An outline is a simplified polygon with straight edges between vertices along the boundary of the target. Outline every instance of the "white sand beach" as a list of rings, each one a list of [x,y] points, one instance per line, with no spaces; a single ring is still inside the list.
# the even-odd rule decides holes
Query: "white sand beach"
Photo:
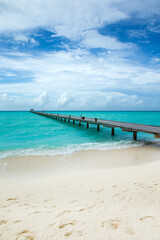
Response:
[[[160,240],[160,147],[153,145],[147,145],[145,146],[127,149],[104,151],[94,151],[78,152],[74,154],[66,156],[58,156],[54,157],[50,156],[43,157],[37,156],[8,158],[0,161],[0,236],[0,240],[58,240],[63,239],[108,240],[117,239],[122,240],[126,239],[141,240]]]

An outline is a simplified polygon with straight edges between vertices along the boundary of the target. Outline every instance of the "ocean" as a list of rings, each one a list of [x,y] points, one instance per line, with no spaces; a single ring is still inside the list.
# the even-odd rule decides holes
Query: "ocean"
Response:
[[[69,154],[76,151],[94,149],[105,150],[139,146],[146,142],[154,142],[160,140],[154,139],[154,135],[142,133],[138,133],[138,141],[132,141],[132,133],[124,132],[121,129],[115,128],[115,136],[111,136],[111,129],[101,126],[99,132],[96,131],[96,126],[92,125],[87,130],[85,122],[80,126],[77,124],[67,123],[37,115],[26,111],[9,112],[0,112],[0,159],[12,156],[35,155],[50,155]],[[101,111],[55,111],[47,111],[51,113],[55,113],[78,116],[94,117],[103,119],[128,122],[155,125],[160,126],[160,112],[129,112],[121,111],[117,112]]]

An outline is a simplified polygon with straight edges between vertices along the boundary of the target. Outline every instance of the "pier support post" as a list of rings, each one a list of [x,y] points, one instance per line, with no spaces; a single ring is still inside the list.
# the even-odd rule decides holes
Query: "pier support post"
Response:
[[[87,128],[89,128],[89,123],[87,121]]]
[[[73,124],[75,124],[75,120],[73,120]]]
[[[133,132],[133,140],[137,140],[137,132]]]
[[[61,117],[61,122],[63,120]]]
[[[97,131],[99,131],[100,130],[99,123],[97,126]]]
[[[70,123],[70,119],[68,119],[68,123]]]
[[[79,126],[81,126],[81,121],[79,121]]]
[[[159,138],[160,140],[160,134],[154,134],[154,138]]]
[[[66,122],[66,118],[64,118],[64,122]]]
[[[112,128],[111,133],[112,136],[114,136],[114,128]]]

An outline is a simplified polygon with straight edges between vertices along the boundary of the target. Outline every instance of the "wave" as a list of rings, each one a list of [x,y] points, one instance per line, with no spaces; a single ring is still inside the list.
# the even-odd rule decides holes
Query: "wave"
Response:
[[[92,143],[74,144],[70,144],[66,146],[60,147],[56,147],[46,148],[43,146],[37,148],[21,149],[14,150],[2,151],[0,153],[0,159],[2,159],[14,156],[50,156],[63,155],[67,155],[72,154],[79,151],[95,150],[108,151],[106,150],[118,149],[134,147],[142,146],[144,143],[140,142],[128,141],[122,140],[118,142],[102,143]]]

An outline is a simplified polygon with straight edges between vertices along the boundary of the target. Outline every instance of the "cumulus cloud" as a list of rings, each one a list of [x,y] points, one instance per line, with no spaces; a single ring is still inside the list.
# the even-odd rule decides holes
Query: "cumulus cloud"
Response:
[[[70,102],[71,104],[71,100],[72,102],[74,98],[72,97],[74,96],[71,96],[67,93],[66,92],[62,94],[61,95],[57,102],[58,106],[62,106],[63,107],[69,104]]]
[[[38,107],[43,106],[49,109],[56,109],[61,107],[65,107],[70,109],[79,108],[84,108],[88,107],[91,109],[107,109],[110,101],[118,103],[120,102],[127,107],[130,108],[131,104],[137,106],[141,105],[139,101],[144,100],[139,97],[134,97],[146,94],[157,96],[159,96],[159,92],[160,73],[159,69],[153,70],[148,67],[135,66],[111,54],[102,55],[98,57],[81,50],[72,50],[68,52],[63,51],[59,52],[51,52],[36,56],[21,56],[14,58],[7,56],[0,57],[0,71],[7,72],[9,68],[10,73],[16,71],[17,74],[21,76],[21,83],[8,84],[2,83],[0,92],[3,93],[7,91],[8,94],[17,95],[21,95],[17,98],[21,103],[24,98],[24,106],[28,108],[33,106]],[[23,82],[23,78],[26,78],[26,75],[32,80],[28,82]],[[132,91],[131,96],[126,93]],[[157,101],[156,106],[158,107],[159,103]],[[150,103],[148,102],[149,105],[153,100],[151,99]]]
[[[35,105],[41,107],[48,104],[49,99],[49,95],[48,97],[47,91],[42,91],[38,97],[33,100],[33,105]]]
[[[138,107],[136,106],[139,105],[143,103],[143,101],[140,96],[139,98],[137,95],[130,95],[119,92],[108,92],[105,100],[104,103],[107,107],[109,104],[111,108],[115,108],[115,107],[121,110],[122,109],[125,107],[130,106],[130,108],[134,107]]]

